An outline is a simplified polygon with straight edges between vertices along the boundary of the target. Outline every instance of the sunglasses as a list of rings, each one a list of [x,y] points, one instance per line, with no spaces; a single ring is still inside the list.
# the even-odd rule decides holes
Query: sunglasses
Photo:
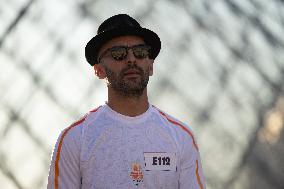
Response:
[[[128,54],[128,51],[131,49],[135,58],[139,59],[143,59],[149,57],[151,52],[151,48],[149,45],[143,44],[138,44],[140,45],[135,45],[130,47],[124,46],[115,46],[105,50],[98,59],[98,63],[100,63],[101,58],[104,56],[105,56],[109,51],[111,56],[114,60],[119,61],[125,60]]]

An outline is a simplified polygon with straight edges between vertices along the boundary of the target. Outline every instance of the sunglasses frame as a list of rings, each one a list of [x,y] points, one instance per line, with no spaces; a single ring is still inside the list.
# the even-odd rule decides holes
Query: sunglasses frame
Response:
[[[110,52],[111,58],[116,61],[120,61],[125,60],[126,56],[127,58],[128,52],[131,48],[133,54],[135,57],[135,58],[139,59],[143,59],[150,56],[151,52],[151,46],[150,46],[146,44],[137,44],[139,45],[135,45],[128,47],[130,46],[114,46],[105,50],[98,58],[98,63],[100,63],[101,59],[109,52]],[[113,57],[115,56],[112,55],[112,51],[116,50],[114,49],[119,49],[121,48],[126,49],[126,55],[122,58],[124,59],[119,60]],[[135,53],[134,48],[138,48],[136,47],[142,47],[147,49],[148,53],[148,55],[146,56],[141,58],[136,56]]]

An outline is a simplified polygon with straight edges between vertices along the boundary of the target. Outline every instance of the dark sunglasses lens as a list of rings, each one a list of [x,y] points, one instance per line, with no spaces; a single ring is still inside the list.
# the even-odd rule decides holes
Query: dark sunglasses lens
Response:
[[[141,46],[133,47],[133,52],[135,57],[139,59],[147,58],[150,54],[150,47],[145,45]]]
[[[125,59],[125,58],[127,55],[127,49],[124,47],[118,47],[111,49],[111,54],[112,58],[118,61],[120,61],[124,59]]]

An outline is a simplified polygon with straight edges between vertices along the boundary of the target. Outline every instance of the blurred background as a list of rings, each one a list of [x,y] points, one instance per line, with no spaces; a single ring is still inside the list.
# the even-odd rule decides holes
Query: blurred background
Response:
[[[126,0],[11,0],[0,0],[0,176],[0,189],[45,189],[46,185],[51,153],[59,133],[90,110],[105,102],[107,93],[105,83],[94,77],[93,68],[86,63],[84,56],[84,46],[94,36],[100,23],[107,18],[117,13],[127,13],[136,18],[142,25],[158,33],[162,42],[162,49],[154,65],[154,76],[150,78],[149,91],[151,103],[168,113],[189,124],[195,132],[200,149],[208,189],[284,189],[284,183],[284,18],[284,0],[147,0],[140,1]]]

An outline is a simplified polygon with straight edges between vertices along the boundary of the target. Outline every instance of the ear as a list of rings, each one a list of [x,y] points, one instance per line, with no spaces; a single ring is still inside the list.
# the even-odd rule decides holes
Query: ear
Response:
[[[149,59],[150,63],[148,69],[149,67],[149,76],[152,76],[153,74],[153,68],[154,60],[153,59]]]
[[[99,65],[101,64],[96,64],[93,66],[95,73],[95,75],[100,79],[104,79],[106,76],[105,71],[103,67],[104,66]]]

